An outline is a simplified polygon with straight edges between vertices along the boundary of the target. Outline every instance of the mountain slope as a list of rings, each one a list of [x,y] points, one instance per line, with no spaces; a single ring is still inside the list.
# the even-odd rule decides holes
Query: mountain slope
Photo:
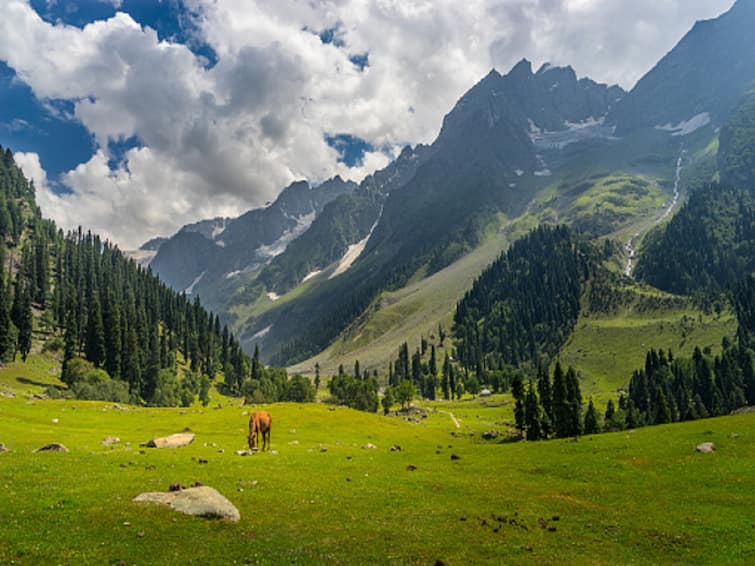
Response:
[[[427,151],[427,155],[408,182],[388,195],[379,221],[358,260],[342,275],[319,286],[297,300],[268,310],[256,319],[244,334],[245,339],[261,339],[262,351],[279,350],[272,358],[279,362],[301,359],[322,349],[373,301],[381,291],[401,288],[418,272],[429,275],[454,262],[479,244],[486,227],[500,211],[517,216],[523,211],[536,188],[546,184],[549,173],[530,135],[552,127],[568,131],[570,120],[598,122],[607,113],[620,90],[588,81],[577,81],[572,69],[556,69],[533,73],[529,63],[523,60],[505,77],[493,71],[465,95],[445,119],[438,138]],[[563,80],[571,96],[561,97],[557,83]]]
[[[697,22],[692,29],[616,106],[609,116],[609,122],[617,126],[617,133],[622,135],[640,128],[665,128],[681,136],[697,128],[710,124],[720,126],[744,93],[752,86],[755,79],[755,35],[751,32],[755,21],[755,0],[738,0],[728,12],[715,19]]]
[[[224,301],[213,292],[229,273],[245,270],[258,270],[274,257],[283,252],[288,243],[304,232],[326,205],[341,196],[351,193],[358,187],[354,184],[336,177],[312,189],[307,182],[296,182],[284,189],[273,204],[265,208],[252,210],[237,218],[208,220],[184,227],[176,234],[160,245],[156,255],[150,262],[152,270],[176,290],[185,290],[195,283],[194,291],[210,304],[220,307]]]

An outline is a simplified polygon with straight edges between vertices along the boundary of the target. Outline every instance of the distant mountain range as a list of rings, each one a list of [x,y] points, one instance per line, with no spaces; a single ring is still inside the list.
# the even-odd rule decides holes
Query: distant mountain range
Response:
[[[444,119],[438,138],[429,146],[407,147],[395,161],[357,185],[336,177],[315,188],[302,181],[289,185],[268,208],[253,210],[235,219],[213,219],[185,227],[169,239],[148,241],[139,253],[159,276],[175,289],[197,294],[235,328],[248,351],[259,345],[265,359],[286,365],[318,354],[337,341],[357,341],[378,312],[387,307],[387,296],[420,281],[446,276],[448,266],[479,253],[495,233],[504,233],[507,242],[537,223],[566,222],[595,236],[625,238],[627,233],[645,233],[653,216],[670,196],[676,161],[684,148],[684,169],[688,185],[716,178],[720,129],[741,105],[755,78],[755,0],[739,0],[729,12],[714,20],[699,23],[630,91],[578,78],[572,68],[544,65],[535,72],[525,59],[503,75],[494,70],[469,90]],[[422,319],[422,327],[401,330],[420,334],[451,320],[455,302]],[[376,340],[405,323],[400,316],[377,331]],[[428,309],[429,298],[406,306],[411,313]],[[733,139],[726,126],[720,144],[730,148]]]

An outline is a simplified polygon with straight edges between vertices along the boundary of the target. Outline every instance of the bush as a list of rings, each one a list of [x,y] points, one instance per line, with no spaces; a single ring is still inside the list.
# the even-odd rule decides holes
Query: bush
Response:
[[[99,400],[125,403],[130,401],[128,386],[126,382],[111,379],[107,372],[102,369],[95,368],[93,364],[82,358],[73,358],[65,363],[62,379],[69,387],[69,395],[59,390],[54,394],[52,390],[58,388],[48,388],[48,395],[52,398],[66,397],[71,395],[77,399],[88,400]]]
[[[328,386],[333,399],[337,403],[342,404],[355,409],[370,412],[376,412],[378,408],[377,384],[376,379],[358,380],[351,376],[347,375],[341,375],[332,377]]]
[[[72,385],[71,390],[74,395],[77,399],[96,400],[126,403],[130,401],[128,386],[125,382],[118,380],[113,380],[108,378],[106,381],[95,381],[91,382],[83,381],[77,382]]]
[[[301,403],[314,401],[315,397],[315,389],[310,380],[300,375],[295,375],[288,381],[283,401],[297,402]]]
[[[177,406],[179,402],[180,387],[175,370],[171,369],[161,369],[158,374],[156,386],[150,403],[155,406],[169,406],[167,407]]]

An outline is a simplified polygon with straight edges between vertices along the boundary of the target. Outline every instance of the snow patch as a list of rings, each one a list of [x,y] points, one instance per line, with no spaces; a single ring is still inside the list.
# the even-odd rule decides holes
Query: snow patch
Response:
[[[270,325],[256,333],[251,337],[250,341],[254,341],[255,340],[263,337],[269,333],[272,327],[272,325]]]
[[[235,271],[229,272],[223,275],[225,279],[230,279],[239,275],[240,273],[241,275],[241,270],[237,270]]]
[[[553,92],[554,91],[560,86],[560,82],[556,82],[549,88],[549,92]]]
[[[711,123],[711,116],[707,111],[694,116],[693,117],[674,126],[669,123],[663,126],[657,125],[654,129],[659,130],[672,132],[671,136],[686,136]]]
[[[218,240],[214,243],[216,243],[216,245],[222,248],[224,248],[226,244],[225,243],[225,242],[221,240]]]
[[[347,250],[333,273],[327,278],[330,280],[347,271],[358,258],[365,248],[368,241],[378,224],[383,212],[383,208],[382,208],[376,220],[372,226],[367,236],[357,243],[349,245]]]
[[[278,300],[280,297],[277,293],[273,292],[267,292],[266,296],[267,294],[268,299],[274,302]]]
[[[189,287],[185,288],[185,293],[188,295],[192,294],[196,285],[199,283],[206,273],[206,270],[196,277]]]
[[[313,278],[319,274],[323,270],[316,270],[309,273],[303,278],[302,283],[307,281]]]
[[[515,171],[516,175],[520,177],[524,175],[524,170],[518,169],[516,170]]]
[[[563,124],[565,129],[557,131],[551,131],[543,130],[538,133],[530,132],[529,136],[532,142],[538,150],[561,150],[565,147],[571,144],[590,139],[612,139],[614,131],[613,128],[605,125],[605,117],[596,118],[592,116],[580,122],[574,123],[568,121]]]
[[[552,176],[552,172],[548,169],[544,169],[542,170],[536,171],[535,170],[534,175],[538,177],[547,177]]]
[[[211,236],[213,240],[218,236],[225,231],[226,225],[226,218],[223,218],[220,222],[215,225],[212,230]]]
[[[542,133],[542,130],[538,127],[537,126],[531,118],[528,118],[529,130],[530,134],[538,134]]]
[[[314,211],[308,214],[293,218],[297,224],[291,229],[283,233],[280,238],[271,244],[267,245],[263,245],[257,248],[257,254],[265,259],[270,259],[283,253],[286,249],[288,244],[306,231],[315,219],[316,213]]]

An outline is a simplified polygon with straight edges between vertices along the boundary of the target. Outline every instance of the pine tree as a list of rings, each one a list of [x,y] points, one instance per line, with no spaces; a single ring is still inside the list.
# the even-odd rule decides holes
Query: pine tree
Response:
[[[443,394],[444,399],[450,400],[450,393],[451,389],[450,380],[450,361],[448,353],[446,351],[444,359],[442,379],[441,386]]]
[[[654,404],[655,411],[654,418],[654,424],[664,424],[672,422],[671,411],[667,400],[661,388],[657,388]]]
[[[86,352],[86,358],[98,368],[104,364],[106,360],[106,349],[104,327],[99,300],[96,294],[95,294],[90,304],[90,310],[88,316],[88,323],[85,354]]]
[[[354,363],[354,377],[357,379],[361,379],[361,375],[360,368],[359,360],[357,358]]]
[[[579,436],[582,432],[582,398],[578,378],[575,370],[569,366],[566,376],[567,394],[568,416],[568,436]]]
[[[535,441],[543,438],[541,422],[542,409],[537,396],[534,383],[530,381],[525,400],[525,419],[527,434],[527,440]]]
[[[319,362],[315,362],[315,377],[314,382],[315,386],[315,390],[318,391],[321,383],[320,372],[320,367]]]
[[[438,373],[435,345],[433,343],[431,346],[431,351],[429,363],[429,372],[433,377],[437,377]]]
[[[570,419],[567,395],[567,390],[566,379],[559,361],[557,362],[554,371],[552,396],[553,412],[553,423],[556,436],[561,437],[566,437],[570,435]]]
[[[537,385],[540,402],[543,410],[542,421],[543,436],[546,437],[553,433],[553,404],[551,384],[549,375],[546,368],[541,365],[538,370],[538,378]]]
[[[588,406],[584,420],[584,434],[588,435],[593,434],[597,434],[600,432],[599,417],[598,412],[595,407],[592,398],[590,398]]]

